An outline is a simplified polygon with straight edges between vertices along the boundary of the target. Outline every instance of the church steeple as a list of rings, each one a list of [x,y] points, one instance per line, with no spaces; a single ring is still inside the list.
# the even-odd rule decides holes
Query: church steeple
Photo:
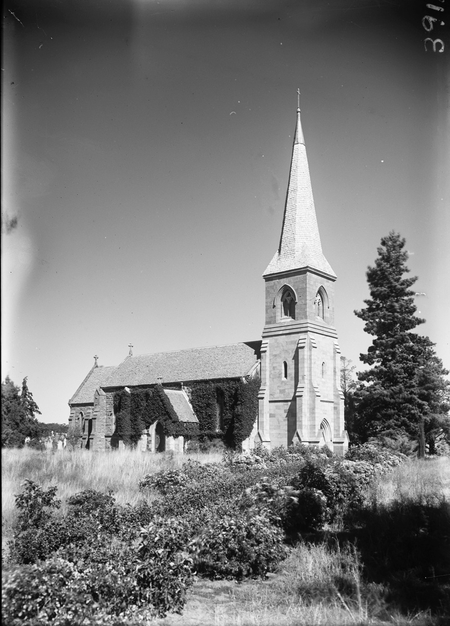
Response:
[[[298,105],[297,114],[297,119],[286,200],[281,235],[278,249],[263,275],[265,277],[269,275],[305,268],[316,270],[333,278],[337,277],[323,254],[315,209],[305,144],[301,123],[300,109]]]

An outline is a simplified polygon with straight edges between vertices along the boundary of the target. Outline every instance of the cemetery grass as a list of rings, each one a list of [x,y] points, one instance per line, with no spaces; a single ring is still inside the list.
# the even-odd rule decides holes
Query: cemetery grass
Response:
[[[346,536],[330,526],[291,545],[287,558],[264,580],[207,580],[198,578],[189,591],[182,615],[172,614],[150,621],[157,626],[270,626],[345,626],[352,624],[382,626],[386,624],[422,626],[443,626],[450,623],[442,610],[438,615],[427,609],[410,611],[391,601],[388,586],[381,580],[368,584],[364,579],[364,568],[359,551],[374,547],[349,543]],[[70,496],[88,489],[105,493],[112,491],[118,505],[135,504],[144,498],[150,503],[157,497],[151,491],[143,493],[138,486],[143,476],[181,467],[190,457],[203,464],[220,462],[222,455],[218,453],[179,456],[170,454],[151,455],[129,450],[117,451],[110,454],[95,454],[81,450],[70,452],[64,450],[40,452],[28,449],[2,451],[2,546],[12,537],[17,512],[14,507],[14,495],[20,493],[23,480],[30,479],[46,489],[53,485],[58,487],[57,497],[62,500],[62,508]],[[393,510],[400,516],[410,505],[440,507],[447,512],[450,495],[450,458],[442,457],[423,461],[408,461],[373,483],[370,496],[374,509]],[[376,517],[364,521],[373,525],[375,534],[380,523],[396,523],[394,516],[387,520]],[[438,528],[447,542],[450,529]]]

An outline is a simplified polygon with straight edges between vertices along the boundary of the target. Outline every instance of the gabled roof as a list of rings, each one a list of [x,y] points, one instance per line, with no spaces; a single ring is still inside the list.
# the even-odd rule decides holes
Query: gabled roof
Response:
[[[128,386],[151,385],[161,382],[165,384],[200,380],[244,377],[248,374],[259,357],[259,351],[262,341],[257,342],[239,343],[228,345],[188,349],[177,351],[135,356],[128,356],[112,373],[107,380],[102,382],[102,387],[119,387]]]
[[[263,276],[305,268],[315,269],[332,277],[336,276],[328,262],[323,254],[317,220],[305,144],[301,124],[300,109],[297,109],[297,123],[291,162],[291,166],[281,235],[278,249]]]
[[[198,420],[193,410],[192,406],[186,393],[184,390],[178,390],[164,389],[164,391],[176,413],[179,421],[184,422],[198,423]]]
[[[94,366],[85,378],[75,393],[69,401],[69,404],[76,404],[93,403],[96,389],[104,383],[110,376],[116,368],[115,366]]]

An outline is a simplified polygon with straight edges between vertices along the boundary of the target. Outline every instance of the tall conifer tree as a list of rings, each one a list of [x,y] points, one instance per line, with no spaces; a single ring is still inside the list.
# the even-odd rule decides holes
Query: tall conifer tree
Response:
[[[26,438],[37,439],[42,435],[42,427],[36,418],[36,414],[40,414],[39,408],[33,398],[32,393],[28,390],[27,378],[23,379],[21,393],[19,389],[7,375],[1,386],[2,414],[2,447],[21,447],[24,445]]]
[[[405,277],[409,270],[406,265],[408,254],[405,249],[405,240],[398,233],[392,232],[382,239],[374,266],[368,268],[367,277],[371,297],[364,301],[367,307],[354,313],[365,322],[364,330],[375,338],[367,352],[359,357],[370,368],[358,374],[360,383],[357,395],[358,404],[355,431],[362,440],[382,435],[405,435],[418,440],[423,429],[430,434],[435,426],[437,415],[442,423],[448,422],[448,394],[449,384],[445,377],[448,373],[435,353],[433,344],[429,339],[411,331],[426,320],[416,317],[415,293],[411,288],[418,277]]]

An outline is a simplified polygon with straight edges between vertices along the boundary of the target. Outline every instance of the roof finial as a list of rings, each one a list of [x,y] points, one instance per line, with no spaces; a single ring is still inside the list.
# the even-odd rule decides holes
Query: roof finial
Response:
[[[298,88],[297,90],[298,104],[297,110],[300,111],[300,89]]]
[[[133,352],[132,347],[133,349],[133,344],[129,343],[128,345],[129,349],[129,356],[133,356]]]
[[[98,367],[98,363],[97,362],[99,357],[96,355],[94,355],[94,367]]]

